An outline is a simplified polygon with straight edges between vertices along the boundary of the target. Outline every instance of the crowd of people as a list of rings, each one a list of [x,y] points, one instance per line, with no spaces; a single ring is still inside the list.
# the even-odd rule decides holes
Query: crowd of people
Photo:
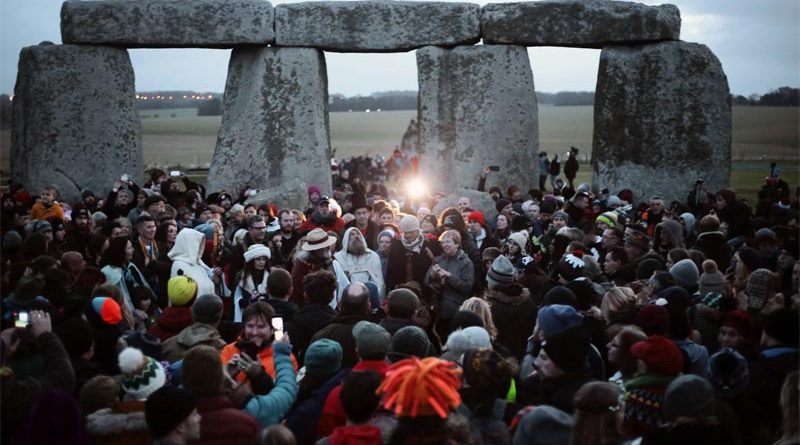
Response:
[[[798,198],[773,164],[754,206],[729,189],[709,191],[701,178],[688,188],[685,201],[668,202],[657,196],[637,196],[635,190],[592,191],[588,184],[573,185],[577,166],[570,166],[566,182],[549,159],[536,190],[489,188],[495,209],[476,208],[466,196],[436,215],[432,211],[446,194],[409,199],[390,186],[392,178],[416,172],[417,162],[396,152],[389,159],[361,157],[332,162],[332,191],[309,185],[307,204],[287,209],[257,200],[253,189],[211,191],[184,175],[153,168],[142,185],[123,174],[104,197],[84,189],[79,202],[60,201],[56,186],[30,192],[18,183],[2,194],[2,389],[2,443],[49,444],[550,444],[797,444],[800,439],[799,377],[800,326]],[[487,167],[476,189],[482,190],[495,169]]]

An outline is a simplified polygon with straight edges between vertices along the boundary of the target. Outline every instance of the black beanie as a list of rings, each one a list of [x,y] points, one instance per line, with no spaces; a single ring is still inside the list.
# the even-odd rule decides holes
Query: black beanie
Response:
[[[540,306],[545,306],[555,304],[559,304],[571,306],[577,309],[578,302],[576,297],[572,290],[564,286],[555,286],[546,293]]]
[[[590,340],[590,336],[586,328],[583,325],[570,328],[560,333],[549,337],[543,342],[542,346],[549,357],[561,370],[568,373],[579,371],[584,367],[587,361],[587,350]]]
[[[163,437],[173,430],[185,420],[197,407],[195,399],[187,390],[166,385],[151,393],[145,402],[145,419],[154,439],[158,439]]]
[[[780,309],[766,315],[763,320],[763,328],[765,333],[783,345],[797,347],[800,342],[798,336],[800,329],[800,319],[795,312],[789,309]]]

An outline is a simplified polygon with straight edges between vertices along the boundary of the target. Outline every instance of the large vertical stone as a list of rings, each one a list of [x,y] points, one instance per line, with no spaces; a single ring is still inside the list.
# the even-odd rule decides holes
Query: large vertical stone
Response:
[[[613,193],[623,188],[631,188],[639,199],[646,199],[652,195],[659,195],[668,201],[674,199],[685,200],[691,186],[697,178],[704,178],[710,191],[729,185],[731,158],[731,108],[728,83],[719,60],[705,45],[682,42],[667,42],[635,47],[605,48],[601,54],[595,98],[593,151],[592,155],[594,188],[600,189],[608,187]]]
[[[143,175],[141,140],[141,126],[134,105],[134,73],[126,50],[109,47],[42,44],[21,49],[14,99],[11,162],[13,179],[23,184],[34,193],[47,184],[55,184],[60,190],[61,200],[73,202],[79,199],[82,189],[88,188],[99,193],[106,193],[113,185],[113,180],[125,172],[138,179]]]
[[[291,179],[298,178],[308,184],[316,184],[329,193],[331,189],[329,127],[327,103],[327,79],[323,51],[309,48],[250,48],[234,50],[231,56],[223,105],[223,118],[208,178],[208,191],[234,191],[245,184],[262,189],[274,188]]]
[[[518,46],[489,45],[452,48],[426,47],[417,51],[419,87],[418,123],[419,133],[420,168],[430,183],[439,190],[447,192],[456,188],[476,188],[482,168],[489,165],[500,165],[500,172],[488,175],[487,188],[496,185],[504,189],[513,184],[524,190],[537,185],[538,121],[538,110],[532,73],[526,49]]]

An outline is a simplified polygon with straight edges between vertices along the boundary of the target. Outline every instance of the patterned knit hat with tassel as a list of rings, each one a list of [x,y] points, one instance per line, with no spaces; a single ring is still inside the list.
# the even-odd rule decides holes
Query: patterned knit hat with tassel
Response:
[[[165,372],[161,364],[153,358],[144,355],[139,349],[127,347],[119,354],[119,367],[123,374],[121,385],[125,393],[125,399],[130,400],[145,400],[152,393],[164,385],[167,381]]]

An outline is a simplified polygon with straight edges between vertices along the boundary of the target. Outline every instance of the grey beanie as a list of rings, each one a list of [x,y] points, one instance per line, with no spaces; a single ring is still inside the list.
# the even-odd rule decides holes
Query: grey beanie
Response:
[[[223,312],[223,303],[220,297],[214,294],[205,294],[197,297],[191,308],[192,314],[192,318],[194,322],[204,323],[212,325],[216,325],[220,320]]]
[[[394,362],[406,358],[413,356],[420,358],[426,357],[430,351],[431,345],[430,340],[424,330],[417,326],[411,325],[398,329],[392,337],[392,350],[389,354],[390,361]]]
[[[690,259],[683,259],[672,266],[669,271],[675,282],[675,284],[683,288],[692,294],[697,288],[700,276],[699,271],[695,263]]]
[[[715,406],[715,400],[713,388],[707,380],[695,375],[689,374],[678,377],[667,386],[664,397],[663,409],[663,413],[666,420],[673,420],[680,417],[701,418],[713,415]]]
[[[513,445],[560,445],[569,444],[573,426],[573,420],[570,415],[556,408],[545,405],[541,405],[536,407],[522,417],[513,440]]]

